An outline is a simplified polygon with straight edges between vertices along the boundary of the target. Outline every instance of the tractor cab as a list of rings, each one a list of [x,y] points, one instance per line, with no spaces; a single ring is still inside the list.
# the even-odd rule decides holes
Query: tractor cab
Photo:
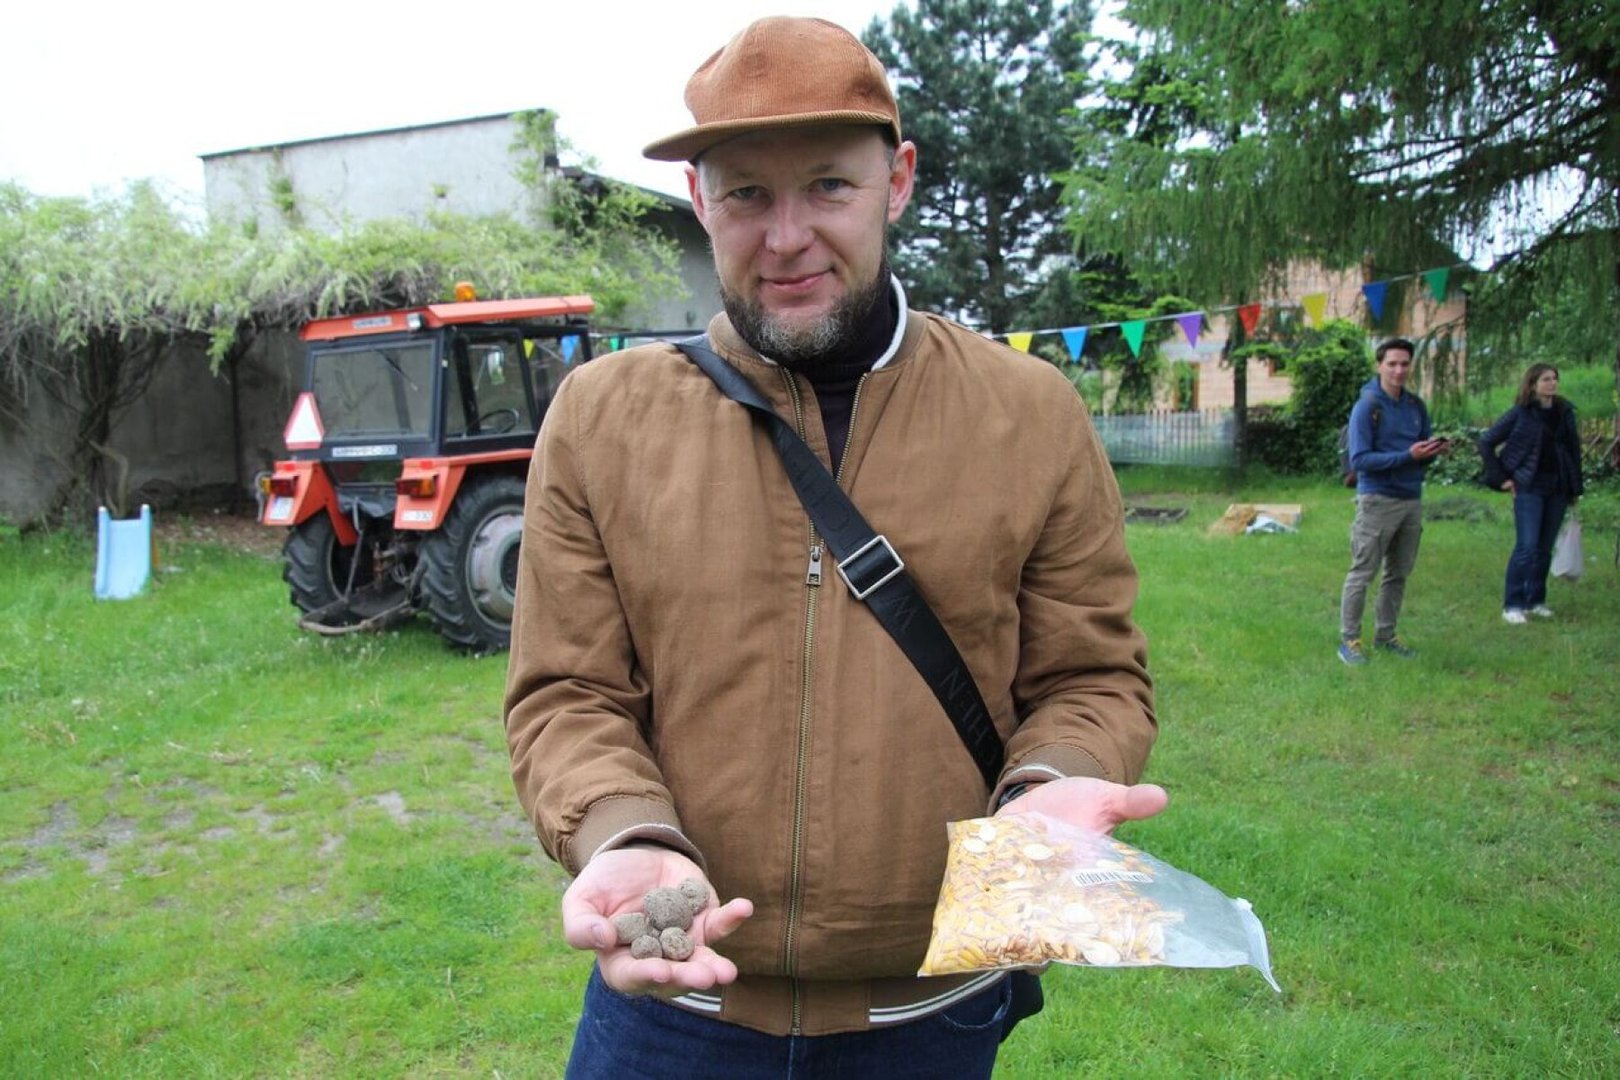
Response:
[[[264,500],[261,523],[288,528],[283,571],[305,629],[330,634],[381,628],[425,609],[445,638],[466,649],[489,652],[508,645],[526,466],[547,407],[565,371],[592,356],[587,316],[595,307],[588,296],[482,301],[471,300],[312,322],[300,333],[307,346],[304,383],[283,433],[289,453],[261,482]]]

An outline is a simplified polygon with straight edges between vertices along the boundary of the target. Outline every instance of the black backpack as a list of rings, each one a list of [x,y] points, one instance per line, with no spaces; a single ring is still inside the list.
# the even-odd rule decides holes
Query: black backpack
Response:
[[[1351,467],[1348,435],[1349,422],[1339,428],[1338,437],[1338,458],[1342,482],[1345,487],[1355,488],[1358,481],[1357,472]],[[1372,427],[1375,435],[1381,419],[1381,406],[1375,403],[1372,408],[1371,419]]]

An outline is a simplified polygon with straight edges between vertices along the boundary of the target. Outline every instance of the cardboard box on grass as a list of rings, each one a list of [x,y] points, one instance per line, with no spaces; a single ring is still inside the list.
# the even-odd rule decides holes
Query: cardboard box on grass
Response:
[[[1221,517],[1209,529],[1210,534],[1229,535],[1239,535],[1260,516],[1264,515],[1292,529],[1297,529],[1303,513],[1302,504],[1235,503],[1229,506]]]

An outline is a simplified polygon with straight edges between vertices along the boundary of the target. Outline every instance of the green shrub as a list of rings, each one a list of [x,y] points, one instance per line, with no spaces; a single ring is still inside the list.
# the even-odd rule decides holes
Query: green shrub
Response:
[[[1290,400],[1281,410],[1251,409],[1245,446],[1246,458],[1282,473],[1338,474],[1338,435],[1373,369],[1363,329],[1348,320],[1331,320],[1318,330],[1308,331],[1298,351],[1288,353],[1272,343],[1260,343],[1237,351],[1233,357],[1240,362],[1261,355],[1285,366],[1294,384]]]

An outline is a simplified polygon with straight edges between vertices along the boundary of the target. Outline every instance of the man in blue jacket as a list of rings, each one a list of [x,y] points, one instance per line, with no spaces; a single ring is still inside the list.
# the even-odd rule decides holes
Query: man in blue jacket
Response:
[[[1357,507],[1351,533],[1352,562],[1341,595],[1341,638],[1337,656],[1348,665],[1367,663],[1361,629],[1367,589],[1382,564],[1383,570],[1375,617],[1374,648],[1405,659],[1416,655],[1395,633],[1406,581],[1415,563],[1422,529],[1422,485],[1427,464],[1450,449],[1447,440],[1433,438],[1428,413],[1420,397],[1404,388],[1412,370],[1414,347],[1410,341],[1396,338],[1383,341],[1376,349],[1377,376],[1368,381],[1350,415],[1348,438],[1350,465],[1356,471]]]

